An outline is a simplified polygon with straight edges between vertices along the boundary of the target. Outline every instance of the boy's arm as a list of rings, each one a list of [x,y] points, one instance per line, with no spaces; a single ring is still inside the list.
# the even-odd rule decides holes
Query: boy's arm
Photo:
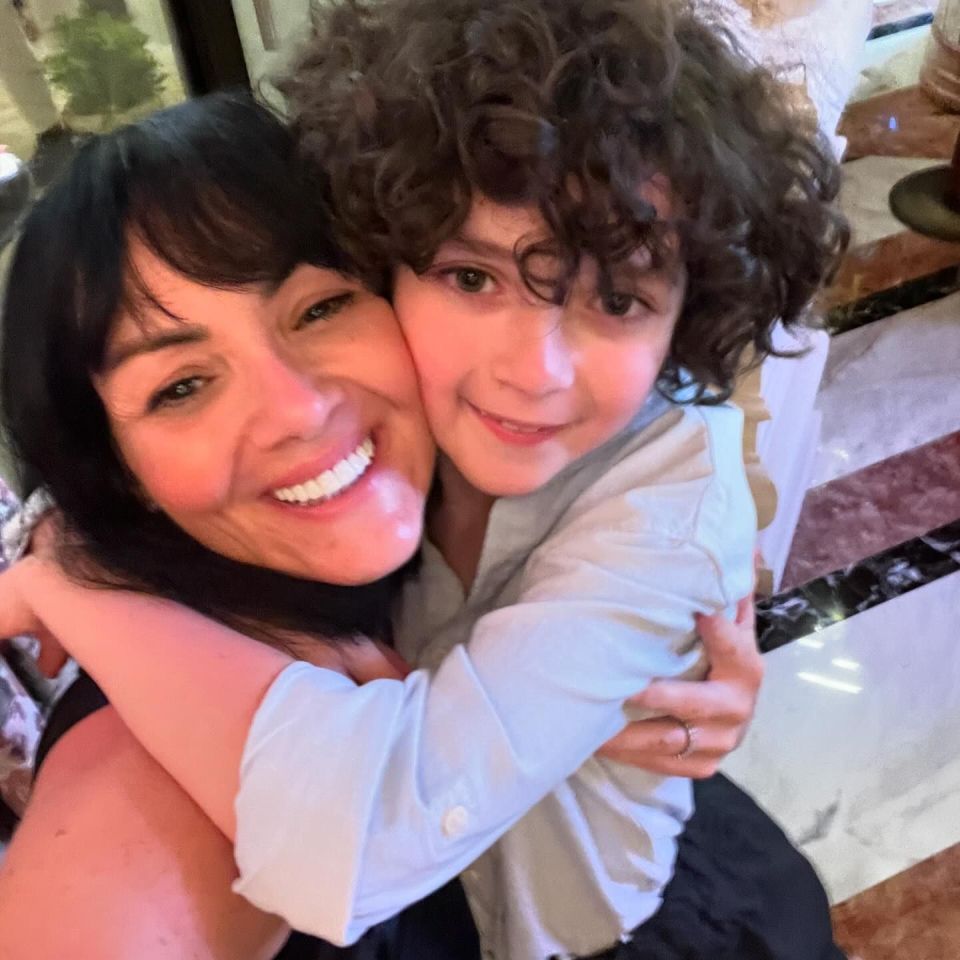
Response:
[[[340,942],[351,942],[366,929],[431,892],[467,866],[546,793],[575,770],[625,723],[622,702],[652,677],[682,670],[696,655],[678,659],[671,651],[691,636],[693,612],[708,605],[701,600],[665,600],[658,572],[669,578],[674,568],[660,563],[667,550],[710,582],[714,561],[693,547],[635,542],[623,538],[634,560],[649,552],[650,579],[627,592],[614,581],[601,597],[576,576],[579,599],[561,600],[577,558],[537,582],[529,599],[480,619],[469,646],[454,649],[434,676],[418,670],[402,681],[380,680],[358,687],[342,675],[299,662],[173,604],[129,593],[86,590],[44,567],[32,576],[28,599],[94,677],[137,738],[219,827],[232,836],[234,797],[239,821],[236,852],[241,878],[237,890],[262,909],[281,915],[294,927]],[[653,619],[638,614],[636,604],[655,610]],[[609,580],[609,570],[596,570],[598,582]],[[613,565],[624,558],[614,548]]]
[[[693,637],[693,615],[733,604],[720,572],[728,558],[744,554],[744,592],[748,583],[753,524],[741,515],[726,524],[729,557],[682,538],[630,504],[633,491],[627,487],[588,507],[533,560],[520,602],[479,619],[469,645],[452,651],[433,677],[419,670],[402,681],[380,680],[358,687],[341,675],[300,663],[171,604],[129,594],[84,590],[66,582],[35,583],[30,602],[94,676],[137,737],[222,829],[232,830],[231,803],[237,788],[239,891],[264,910],[280,914],[296,928],[344,943],[430,892],[468,865],[539,799],[576,769],[625,722],[623,702],[654,676],[677,675],[696,661]],[[670,483],[660,476],[657,502],[692,508],[690,477]]]
[[[263,908],[279,912],[296,926],[317,914],[318,878],[352,892],[343,912],[357,932],[398,909],[395,890],[421,896],[464,867],[555,786],[572,773],[625,721],[623,702],[653,678],[684,675],[700,660],[693,629],[695,614],[733,608],[751,588],[755,517],[740,455],[740,416],[727,408],[673,418],[649,434],[568,510],[550,539],[529,559],[516,603],[478,619],[468,644],[451,650],[431,680],[420,671],[409,678],[393,719],[384,715],[379,729],[364,725],[360,756],[382,756],[384,768],[369,784],[375,801],[362,810],[338,802],[337,787],[350,773],[303,764],[309,751],[349,767],[352,759],[335,745],[355,739],[360,716],[331,709],[318,715],[308,670],[290,667],[272,687],[259,710],[246,747],[238,804],[237,852],[242,892]],[[277,796],[278,771],[287,771],[297,787]],[[420,869],[424,887],[410,885]],[[326,857],[321,879],[316,865]],[[292,824],[313,824],[296,832]]]

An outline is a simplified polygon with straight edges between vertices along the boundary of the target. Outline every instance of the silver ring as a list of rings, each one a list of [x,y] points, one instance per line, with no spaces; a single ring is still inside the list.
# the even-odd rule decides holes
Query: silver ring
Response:
[[[695,748],[698,736],[698,728],[693,724],[689,723],[678,717],[673,717],[682,727],[686,736],[686,741],[683,748],[673,756],[679,760],[687,757]]]

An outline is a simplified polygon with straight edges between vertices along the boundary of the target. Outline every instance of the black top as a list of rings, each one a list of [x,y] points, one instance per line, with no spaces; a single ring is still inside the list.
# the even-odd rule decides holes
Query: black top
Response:
[[[74,726],[89,715],[108,705],[107,698],[87,674],[81,673],[79,677],[70,687],[56,704],[48,720],[39,744],[35,761],[35,775],[39,770],[47,755],[54,744]]]
[[[458,881],[452,881],[447,886],[406,910],[396,918],[374,927],[354,946],[347,948],[336,947],[304,934],[294,933],[274,960],[480,960],[479,942],[466,899]],[[34,771],[37,772],[54,744],[79,722],[110,703],[88,674],[82,673],[54,707],[38,747]]]

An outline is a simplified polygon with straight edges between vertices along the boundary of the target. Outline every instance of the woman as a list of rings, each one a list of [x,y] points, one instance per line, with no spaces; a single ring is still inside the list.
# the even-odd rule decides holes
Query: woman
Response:
[[[151,126],[88,145],[67,186],[51,192],[38,208],[17,253],[16,271],[43,273],[52,262],[61,265],[44,288],[26,283],[18,289],[34,302],[17,303],[15,286],[6,305],[10,317],[40,311],[74,340],[44,354],[7,333],[6,414],[31,407],[39,419],[16,429],[25,463],[45,482],[85,544],[84,556],[115,577],[186,599],[207,612],[281,642],[306,629],[312,637],[384,634],[392,580],[383,580],[410,558],[417,545],[433,458],[410,362],[388,304],[337,271],[345,266],[330,241],[324,211],[297,176],[288,135],[279,122],[246,101],[219,99],[178,108],[151,121]],[[39,871],[55,884],[47,889],[69,915],[71,877],[57,890],[57,873],[30,842],[34,823],[55,823],[67,798],[64,855],[89,867],[84,883],[116,868],[134,845],[148,897],[163,919],[143,925],[151,943],[123,939],[123,930],[141,929],[101,913],[79,937],[92,956],[149,956],[168,928],[173,953],[193,948],[178,937],[177,910],[155,880],[173,871],[190,895],[217,870],[223,878],[215,916],[223,910],[231,923],[205,933],[204,950],[246,955],[250,931],[281,930],[228,893],[233,868],[229,848],[169,779],[142,755],[113,718],[103,711],[76,729],[41,773],[33,806],[4,868],[5,904]],[[273,297],[217,291],[220,326],[234,336],[217,340],[222,357],[238,375],[225,406],[234,418],[231,439],[246,430],[246,443],[223,459],[235,469],[229,481],[209,474],[235,494],[225,510],[192,510],[194,491],[173,489],[171,496],[184,507],[176,519],[153,509],[146,490],[178,481],[164,474],[164,461],[144,465],[129,448],[123,460],[115,452],[124,430],[151,418],[175,417],[176,393],[143,397],[144,368],[158,355],[124,356],[124,337],[139,332],[152,296],[168,299],[179,274],[220,284],[253,283],[273,290]],[[361,424],[377,433],[380,456],[375,488],[360,506],[314,526],[275,517],[260,499],[261,485],[305,456],[324,455],[330,444]],[[136,270],[130,271],[123,236],[104,234],[75,214],[78,192],[97,213],[96,224],[137,223]],[[89,369],[119,384],[110,427]],[[138,784],[136,801],[149,796],[150,813],[144,822],[141,805],[97,788],[110,783]],[[308,651],[317,662],[340,663],[340,654],[322,641]],[[116,187],[136,157],[138,191]],[[350,314],[350,325],[322,327],[325,316],[340,311]],[[191,840],[182,857],[168,845],[169,831]],[[269,316],[273,346],[256,338],[259,319]],[[304,364],[323,388],[308,389],[298,375]],[[191,454],[219,453],[208,436]],[[170,153],[181,159],[180,178],[170,178]],[[185,528],[218,545],[221,552],[205,548]],[[259,145],[247,154],[225,150],[247,142]],[[371,584],[333,589],[320,580]],[[105,846],[98,839],[109,824],[115,843]],[[266,416],[256,402],[268,395],[274,402]],[[122,303],[126,326],[118,330],[114,316]],[[96,276],[79,297],[78,278]],[[282,941],[275,937],[263,953],[270,957]],[[52,236],[56,245],[37,246],[32,240]],[[4,950],[17,951],[6,929]],[[208,176],[190,190],[191,177]],[[223,244],[209,244],[207,231]]]
[[[49,487],[83,550],[63,549],[62,558],[90,580],[133,586],[165,596],[360,680],[375,675],[355,646],[323,642],[329,637],[386,635],[386,609],[396,569],[409,559],[419,539],[433,452],[419,412],[415,380],[388,307],[362,284],[334,271],[348,269],[328,239],[318,185],[305,183],[282,125],[249,103],[215,99],[182,106],[86,149],[67,187],[49,194],[25,234],[14,270],[31,270],[46,286],[20,283],[7,300],[7,318],[40,316],[55,324],[59,337],[19,326],[5,341],[4,408],[24,460]],[[38,780],[36,796],[1,877],[3,903],[24,902],[39,890],[56,899],[59,916],[79,916],[68,942],[93,956],[272,956],[285,931],[228,893],[234,870],[226,844],[166,775],[142,753],[109,710],[80,722],[50,754]],[[291,472],[346,459],[354,473],[341,483],[352,488],[316,521],[295,511],[278,512],[264,492],[297,480]],[[0,941],[13,956],[54,953],[67,938],[50,924],[31,928],[8,912],[1,921]],[[204,387],[216,414],[203,436],[177,427],[178,405]],[[189,349],[205,342],[219,363],[212,376],[190,368]],[[185,456],[202,482],[184,486],[174,468]],[[443,900],[461,910],[455,940],[470,927],[456,892]],[[441,939],[446,931],[414,921],[414,934]],[[438,945],[421,941],[410,954],[422,957]],[[84,196],[89,217],[77,217],[77,195]],[[368,586],[330,588],[322,580]],[[370,441],[379,455],[369,463]]]

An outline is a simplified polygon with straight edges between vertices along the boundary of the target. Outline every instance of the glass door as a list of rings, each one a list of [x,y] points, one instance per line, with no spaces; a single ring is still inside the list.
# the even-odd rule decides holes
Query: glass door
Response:
[[[104,131],[186,97],[188,90],[176,32],[165,0],[0,0],[0,246],[8,241],[33,192],[46,186],[69,160],[80,133]]]
[[[232,6],[243,51],[247,70],[254,88],[267,97],[271,95],[270,80],[285,64],[292,48],[305,33],[309,24],[311,7],[318,0],[232,0]]]

